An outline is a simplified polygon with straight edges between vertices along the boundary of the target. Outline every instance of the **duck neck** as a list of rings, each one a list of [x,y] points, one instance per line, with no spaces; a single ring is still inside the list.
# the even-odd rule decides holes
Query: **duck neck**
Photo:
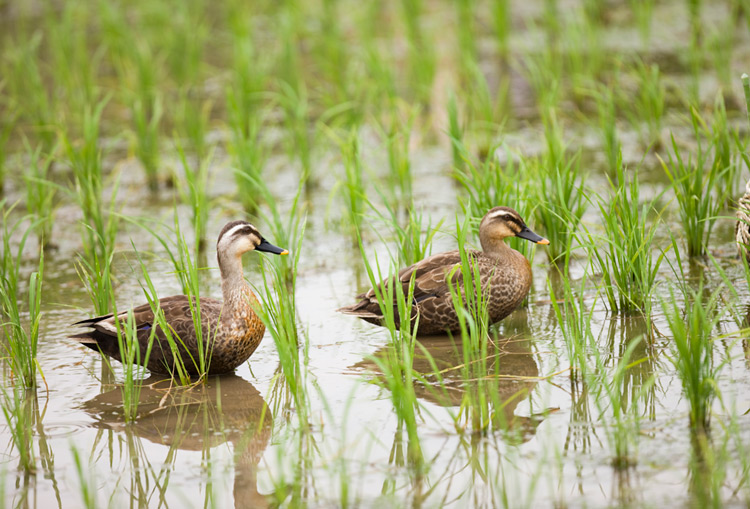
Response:
[[[218,259],[222,282],[222,291],[225,310],[224,309],[225,316],[232,316],[228,311],[239,306],[246,305],[249,291],[249,286],[245,280],[244,277],[241,255],[227,254],[225,255],[219,254]]]
[[[504,239],[500,238],[489,237],[489,236],[480,234],[480,241],[482,248],[483,252],[489,255],[497,256],[503,253],[507,253],[509,250],[513,251],[504,241]]]

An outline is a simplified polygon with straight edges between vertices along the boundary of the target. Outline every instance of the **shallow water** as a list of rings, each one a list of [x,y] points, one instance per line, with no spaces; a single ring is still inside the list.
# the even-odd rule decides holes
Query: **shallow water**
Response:
[[[56,214],[53,243],[58,247],[45,255],[43,315],[38,359],[43,380],[35,394],[29,394],[25,414],[32,427],[36,472],[18,470],[19,457],[6,424],[0,423],[0,491],[7,507],[79,507],[87,485],[99,506],[198,507],[260,507],[272,505],[477,507],[562,506],[611,507],[631,506],[678,507],[702,504],[694,484],[715,480],[717,505],[746,506],[750,501],[746,454],[750,441],[750,346],[744,331],[750,311],[739,306],[718,324],[713,362],[724,363],[717,383],[721,396],[713,405],[711,459],[696,460],[699,448],[689,429],[688,406],[672,362],[670,330],[658,306],[675,274],[663,263],[655,298],[654,339],[637,344],[621,391],[630,416],[628,468],[615,468],[611,401],[571,378],[568,350],[551,306],[548,279],[556,280],[540,245],[535,249],[533,286],[527,304],[498,325],[499,339],[491,346],[483,379],[501,404],[488,405],[495,423],[487,434],[471,433],[469,410],[460,404],[475,384],[463,381],[463,346],[447,337],[421,338],[414,362],[420,441],[426,469],[409,466],[409,440],[376,363],[393,348],[387,331],[334,311],[369,285],[359,252],[344,226],[335,194],[340,167],[332,154],[320,154],[318,185],[307,198],[307,223],[296,288],[299,328],[307,339],[304,351],[306,390],[310,403],[308,432],[301,432],[296,410],[279,378],[279,359],[269,335],[247,363],[231,374],[188,389],[171,387],[168,380],[145,378],[136,422],[126,425],[119,387],[125,377],[118,362],[111,371],[94,352],[65,338],[76,330],[68,325],[91,315],[91,305],[75,270],[80,214],[75,205],[62,203]],[[461,195],[451,176],[450,148],[442,142],[421,146],[412,153],[415,200],[435,222],[446,219],[431,252],[454,249],[454,223]],[[161,297],[179,293],[181,288],[159,243],[136,226],[122,222],[115,262],[117,303],[121,309],[144,302],[133,245],[141,253]],[[220,284],[212,238],[226,221],[243,216],[235,192],[228,156],[218,149],[212,169],[212,203],[202,295],[220,296]],[[601,379],[610,380],[626,348],[646,332],[642,317],[609,313],[593,286],[586,294],[586,304],[593,307],[592,325],[606,368]],[[148,200],[140,167],[123,153],[107,162],[120,176],[121,214],[172,225],[172,196]],[[528,82],[512,92],[516,115],[504,138],[509,147],[533,156],[546,148]],[[733,243],[733,220],[720,219],[712,239],[711,252],[750,309],[750,294]],[[607,183],[598,170],[604,159],[597,131],[584,121],[563,126],[565,137],[591,167],[590,186],[602,193]],[[686,28],[684,17],[677,17],[669,35],[654,29],[653,52],[678,82],[686,71],[677,51]],[[269,186],[287,210],[297,184],[298,170],[281,154],[269,159]],[[684,267],[694,288],[703,283],[708,292],[721,291],[722,280],[709,260]],[[642,175],[642,198],[658,194],[667,183],[657,159],[649,152]],[[377,179],[385,173],[384,156],[371,130],[365,127],[362,136],[369,167]],[[367,230],[364,250],[387,273],[389,245]],[[634,168],[644,155],[637,136],[622,125],[623,158]],[[614,29],[606,38],[608,46],[622,50],[633,45],[634,33]],[[670,231],[680,234],[674,202],[656,242],[666,246]],[[251,283],[260,284],[258,253],[245,256],[246,274]],[[685,138],[690,134],[676,109],[664,127]],[[700,89],[706,98],[716,91],[715,77],[707,76]],[[594,228],[600,220],[593,205],[583,220]],[[582,277],[586,260],[574,261],[572,278]],[[513,41],[518,47],[540,43],[537,35]],[[189,225],[189,210],[178,205],[182,225]],[[707,17],[727,15],[723,9],[706,9]],[[10,185],[10,201],[21,197],[21,189]],[[743,126],[742,114],[732,110],[732,122]],[[655,20],[671,16],[660,4]],[[4,388],[9,388],[9,370],[4,363]],[[367,227],[378,227],[378,220],[368,215]],[[30,256],[24,268],[28,274],[35,262]],[[735,57],[747,64],[746,48]],[[750,41],[743,31],[738,47]],[[714,475],[701,476],[702,464]]]

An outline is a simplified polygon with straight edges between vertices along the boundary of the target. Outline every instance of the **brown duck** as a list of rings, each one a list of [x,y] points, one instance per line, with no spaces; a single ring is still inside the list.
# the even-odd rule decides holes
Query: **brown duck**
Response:
[[[506,318],[523,300],[529,291],[532,276],[529,262],[522,254],[511,248],[504,242],[505,238],[515,236],[540,244],[549,244],[548,240],[530,230],[516,211],[508,207],[495,207],[484,216],[480,224],[479,233],[482,251],[471,250],[466,252],[480,270],[482,288],[488,288],[488,311],[491,324]],[[406,295],[413,275],[415,280],[412,307],[412,318],[419,316],[417,332],[420,336],[459,331],[459,320],[454,308],[446,275],[461,263],[460,252],[456,250],[431,256],[411,266],[401,270],[396,277]],[[343,313],[356,316],[374,324],[383,325],[383,315],[379,306],[374,288],[357,296],[359,302],[337,310]],[[393,308],[397,315],[396,303]]]
[[[265,240],[254,226],[247,222],[239,220],[226,224],[219,235],[217,243],[217,257],[221,274],[223,301],[200,297],[201,329],[207,357],[208,374],[219,374],[229,372],[247,360],[258,346],[265,332],[265,326],[252,308],[258,305],[258,301],[244,277],[241,257],[243,253],[253,250],[281,255],[288,254],[287,250],[274,246]],[[198,339],[191,312],[189,298],[183,294],[159,299],[158,304],[178,346],[179,354],[187,371],[192,375],[198,374],[199,354]],[[175,369],[175,359],[163,330],[157,324],[150,304],[145,304],[131,309],[137,332],[137,338],[143,359],[154,327],[156,327],[151,353],[145,366],[153,373],[172,375]],[[128,318],[129,310],[114,314],[83,320],[74,324],[93,329],[70,337],[90,348],[101,352],[119,361],[121,357],[118,342],[118,320],[122,329]]]
[[[745,194],[739,200],[736,214],[737,220],[735,227],[735,238],[740,256],[744,258],[750,264],[750,180],[746,184]]]

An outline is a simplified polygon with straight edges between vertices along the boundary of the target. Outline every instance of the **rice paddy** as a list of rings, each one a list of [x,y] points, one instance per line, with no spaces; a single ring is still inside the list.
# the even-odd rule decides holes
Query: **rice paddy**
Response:
[[[529,0],[257,1],[0,1],[0,374],[0,507],[567,507],[750,506],[750,270],[738,255],[733,218],[750,173],[750,78],[750,6],[746,0]],[[137,350],[132,315],[117,332],[123,365],[68,339],[74,322],[176,294],[191,296],[190,319],[201,320],[198,297],[222,295],[213,239],[231,219],[248,219],[273,243],[290,249],[289,257],[247,256],[245,274],[258,296],[267,335],[252,357],[231,375],[207,376],[213,337],[200,337],[201,355],[176,364],[173,379],[155,378],[133,363],[154,353]],[[417,337],[418,321],[397,321],[414,297],[399,285],[382,287],[384,328],[335,312],[375,283],[432,253],[479,246],[478,222],[488,209],[511,206],[551,245],[509,240],[531,263],[534,281],[523,305],[497,325],[488,324],[487,299],[466,256],[458,268],[470,291],[451,290],[461,329],[451,336]]]

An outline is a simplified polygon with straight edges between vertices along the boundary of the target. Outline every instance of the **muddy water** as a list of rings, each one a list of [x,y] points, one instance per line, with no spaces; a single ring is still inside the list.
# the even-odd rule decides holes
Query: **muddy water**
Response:
[[[341,212],[330,206],[338,166],[326,167],[312,196],[296,291],[300,326],[308,337],[307,392],[311,402],[310,435],[300,438],[295,410],[277,381],[279,362],[272,340],[267,336],[248,363],[230,374],[189,390],[176,390],[163,380],[144,378],[137,422],[126,426],[119,389],[124,374],[117,363],[111,372],[97,354],[65,338],[75,330],[68,325],[89,315],[92,310],[74,267],[79,235],[75,205],[61,204],[54,229],[56,249],[46,256],[44,303],[39,362],[45,380],[35,394],[28,394],[27,418],[33,427],[37,471],[31,475],[17,469],[18,459],[7,426],[0,424],[0,477],[7,506],[81,507],[85,483],[93,491],[98,506],[199,507],[261,507],[291,501],[282,494],[296,482],[295,470],[302,462],[305,505],[339,507],[344,500],[363,506],[488,506],[684,506],[695,502],[695,448],[688,426],[688,408],[670,358],[671,340],[666,322],[655,305],[656,338],[638,344],[632,358],[645,360],[628,370],[622,392],[626,407],[637,397],[638,428],[633,434],[629,468],[613,469],[612,421],[610,404],[570,378],[568,350],[549,301],[548,278],[554,278],[540,247],[533,261],[534,281],[528,305],[508,317],[498,328],[500,337],[487,362],[487,373],[502,407],[493,408],[505,425],[483,437],[458,428],[464,395],[462,346],[445,337],[421,339],[413,369],[424,378],[414,386],[420,407],[419,433],[427,470],[420,474],[404,465],[409,443],[375,363],[392,349],[387,331],[334,312],[367,286],[360,255],[343,229],[336,228]],[[727,336],[714,344],[714,360],[725,363],[717,383],[723,397],[714,404],[714,447],[725,474],[716,491],[724,505],[744,506],[750,500],[741,448],[750,445],[750,348],[737,332],[748,320],[741,308],[736,321],[728,313],[715,332]],[[447,146],[420,148],[413,155],[415,199],[434,220],[446,219],[432,252],[454,248],[453,225],[460,194],[450,179],[451,161]],[[125,222],[118,239],[116,296],[120,308],[144,302],[131,241],[143,255],[162,297],[181,291],[158,242]],[[629,344],[645,332],[639,317],[610,315],[592,287],[585,302],[593,307],[592,324],[607,369],[599,375],[608,379]],[[145,205],[140,169],[128,159],[110,162],[121,173],[122,214],[172,225],[172,196]],[[241,217],[240,205],[227,198],[234,186],[226,157],[218,152],[212,178],[213,196],[222,199],[211,209],[209,230],[214,236],[226,220]],[[719,220],[710,248],[750,310],[750,295],[732,242],[732,220]],[[602,159],[597,133],[588,125],[566,125],[564,131],[575,147],[584,146],[593,171],[590,183],[601,192],[606,181],[595,173]],[[271,186],[282,204],[289,204],[298,173],[288,161],[272,157]],[[543,149],[542,128],[529,120],[506,134],[506,143],[530,155]],[[716,291],[722,282],[709,262],[685,266],[692,283]],[[644,195],[661,192],[665,179],[655,158],[647,156],[642,188]],[[213,251],[209,246],[203,294],[219,296],[221,289]],[[635,133],[622,132],[626,161],[635,166],[644,155]],[[387,247],[371,234],[365,246],[387,269]],[[656,31],[654,48],[681,69],[675,52]],[[245,258],[248,280],[259,283],[257,253]],[[664,263],[656,298],[665,297],[673,274]],[[679,232],[673,205],[665,229],[656,239],[665,245],[670,231]],[[384,168],[375,152],[369,155],[376,173]],[[593,206],[584,219],[593,225],[599,220]],[[178,207],[183,226],[189,224],[189,211]],[[584,259],[573,268],[573,278],[582,276]],[[701,88],[707,96],[716,88],[705,82]],[[424,352],[434,359],[438,377]],[[78,472],[74,451],[83,465]]]
[[[501,406],[503,427],[481,438],[455,426],[466,387],[462,380],[462,347],[446,337],[425,338],[419,343],[435,361],[442,385],[420,347],[413,368],[425,378],[414,386],[420,407],[422,449],[429,468],[420,476],[404,465],[408,443],[374,363],[392,348],[385,330],[334,312],[366,285],[358,252],[351,247],[351,239],[327,225],[318,208],[331,190],[325,183],[313,198],[298,279],[299,324],[309,337],[307,384],[311,405],[311,434],[301,441],[294,410],[275,381],[279,362],[272,340],[267,337],[250,360],[234,373],[190,390],[170,390],[168,381],[145,378],[137,422],[126,426],[118,384],[124,378],[120,366],[108,371],[97,354],[66,339],[71,323],[90,314],[90,306],[71,262],[78,244],[74,212],[63,205],[57,225],[58,250],[50,253],[46,261],[45,303],[39,361],[45,380],[28,409],[35,431],[33,448],[38,459],[36,476],[17,471],[15,449],[7,445],[2,462],[6,501],[11,505],[78,507],[82,502],[81,478],[93,488],[99,505],[258,507],[271,504],[293,480],[302,446],[306,460],[306,502],[315,506],[338,506],[344,496],[363,505],[411,504],[469,506],[560,504],[596,506],[639,505],[682,505],[689,502],[693,456],[686,403],[669,357],[669,330],[663,317],[656,315],[657,338],[636,348],[634,358],[648,359],[629,370],[623,389],[625,403],[644,390],[636,414],[641,415],[631,454],[632,467],[622,470],[612,468],[611,416],[580,383],[571,382],[567,349],[548,299],[546,258],[540,251],[534,259],[534,283],[528,306],[518,310],[499,326],[500,339],[486,365]],[[714,405],[716,429],[728,424],[730,414],[738,419],[729,441],[750,439],[750,379],[747,355],[736,335],[716,343],[715,360],[726,362],[719,382],[724,403]],[[117,299],[121,307],[143,301],[130,240],[145,254],[150,273],[163,296],[179,292],[179,286],[157,243],[133,226],[123,226],[117,257]],[[425,203],[435,218],[448,217],[434,250],[450,249],[456,190],[446,178],[449,161],[427,151],[422,166],[416,157],[417,202]],[[612,370],[628,344],[644,332],[640,318],[609,314],[592,287],[586,303],[594,308],[592,325],[608,370]],[[732,243],[730,222],[718,226],[712,250],[748,304],[750,297]],[[722,499],[734,505],[747,500],[747,489],[733,493],[741,483],[737,447],[730,444],[726,478],[720,489]],[[714,270],[696,264],[692,273],[713,289],[721,284]],[[219,296],[218,269],[205,276],[204,293]],[[259,282],[257,253],[245,256],[249,281]],[[211,229],[216,232],[237,206],[212,214]],[[156,206],[146,212],[170,224],[172,207]],[[126,195],[124,212],[138,215],[139,196]],[[373,238],[368,247],[386,261],[385,246]],[[717,332],[730,332],[740,327],[728,317]],[[82,459],[82,475],[75,470],[74,448]],[[8,430],[2,426],[0,439],[10,445]],[[218,164],[215,181],[226,178]],[[664,265],[663,280],[673,277]],[[208,266],[215,266],[211,249]],[[279,182],[292,177],[282,172]]]

